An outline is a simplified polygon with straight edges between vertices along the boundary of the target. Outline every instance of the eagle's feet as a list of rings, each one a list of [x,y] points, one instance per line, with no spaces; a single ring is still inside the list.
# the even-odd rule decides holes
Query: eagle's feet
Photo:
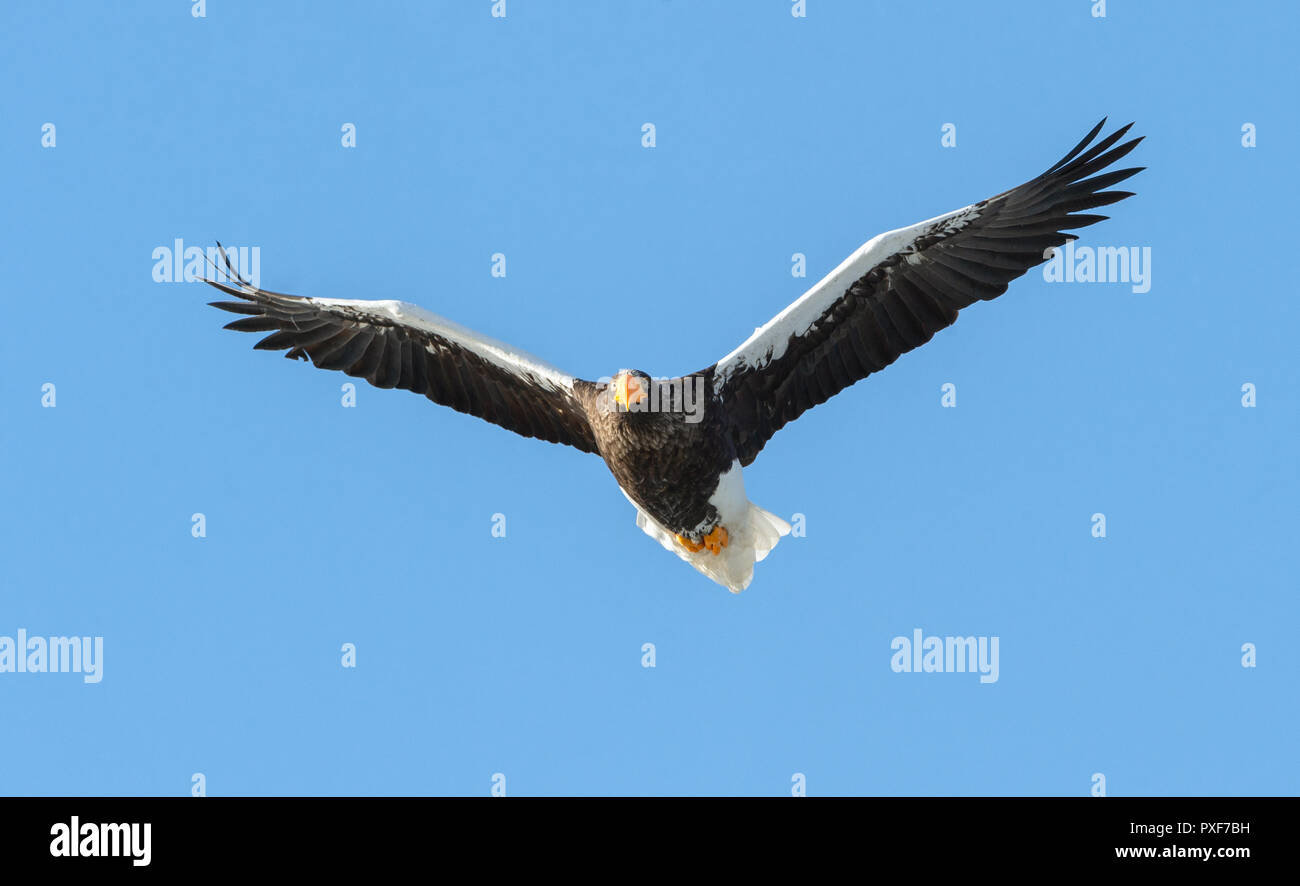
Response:
[[[729,541],[729,534],[723,526],[717,525],[705,536],[701,542],[696,542],[685,536],[679,534],[675,536],[676,541],[691,553],[696,553],[706,548],[715,556],[719,554],[723,548],[727,546]]]

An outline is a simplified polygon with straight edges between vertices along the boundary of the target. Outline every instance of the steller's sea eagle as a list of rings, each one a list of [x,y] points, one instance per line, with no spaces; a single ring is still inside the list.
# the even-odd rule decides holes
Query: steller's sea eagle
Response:
[[[626,369],[601,382],[584,381],[522,351],[401,301],[300,297],[261,290],[236,274],[222,251],[230,284],[206,281],[238,300],[211,302],[216,307],[246,316],[226,325],[229,330],[272,333],[254,346],[362,378],[381,388],[402,388],[525,435],[600,455],[637,511],[637,525],[710,579],[738,593],[750,584],[754,568],[790,530],[789,523],[748,501],[741,474],[780,427],[927,341],[976,300],[990,300],[1075,235],[1063,233],[1107,218],[1085,212],[1132,196],[1131,192],[1106,189],[1141,171],[1140,167],[1101,172],[1140,143],[1139,137],[1117,145],[1132,123],[1098,140],[1105,118],[1059,162],[1027,183],[956,211],[874,237],[727,356],[692,376],[656,380],[644,372]]]

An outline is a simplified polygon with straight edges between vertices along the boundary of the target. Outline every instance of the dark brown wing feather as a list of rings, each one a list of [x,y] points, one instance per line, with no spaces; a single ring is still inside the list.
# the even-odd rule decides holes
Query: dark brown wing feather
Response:
[[[227,271],[235,285],[206,281],[239,301],[214,301],[211,305],[243,316],[224,327],[241,332],[270,332],[253,347],[264,350],[287,350],[287,357],[309,359],[317,368],[338,370],[382,388],[399,388],[422,394],[434,402],[482,418],[521,435],[573,446],[585,452],[596,452],[596,442],[578,391],[593,387],[508,348],[505,356],[486,357],[482,338],[449,323],[435,324],[405,321],[385,308],[386,302],[329,302],[265,291],[235,279],[227,263]]]
[[[954,323],[962,307],[1003,294],[1008,283],[1049,258],[1047,251],[1075,237],[1062,231],[1091,225],[1107,217],[1082,212],[1132,196],[1132,192],[1103,190],[1141,171],[1141,166],[1094,175],[1129,153],[1142,140],[1138,137],[1112,148],[1129,131],[1132,123],[1094,143],[1105,119],[1057,164],[1033,180],[967,208],[955,226],[948,215],[918,233],[911,243],[889,255],[829,302],[816,321],[771,351],[781,355],[758,366],[722,361],[704,372],[719,379],[718,393],[730,418],[733,438],[742,465],[748,465],[777,430],[846,387],[891,364],[898,356],[927,342],[938,331]]]

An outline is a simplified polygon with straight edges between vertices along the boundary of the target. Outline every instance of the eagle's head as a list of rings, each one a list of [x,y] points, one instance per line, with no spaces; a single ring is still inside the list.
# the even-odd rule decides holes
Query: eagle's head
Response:
[[[649,402],[651,379],[647,374],[638,370],[621,369],[614,377],[611,383],[613,402],[616,410],[622,412],[646,412]]]

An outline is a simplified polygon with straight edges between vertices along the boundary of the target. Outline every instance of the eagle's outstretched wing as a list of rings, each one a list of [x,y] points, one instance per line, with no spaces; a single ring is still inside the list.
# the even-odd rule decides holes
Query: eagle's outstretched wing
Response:
[[[1141,171],[1141,166],[1094,175],[1131,152],[1141,137],[1113,147],[1133,125],[1129,124],[1093,144],[1105,123],[1104,118],[1073,150],[1039,177],[994,197],[916,225],[882,234],[865,243],[836,269],[705,373],[710,374],[731,422],[733,440],[743,466],[749,464],[776,431],[806,411],[928,341],[938,331],[954,323],[962,307],[1003,294],[1008,283],[1049,258],[1048,250],[1076,237],[1061,231],[1088,226],[1107,217],[1084,212],[1132,196],[1132,192],[1103,190]]]
[[[262,290],[239,278],[221,250],[232,285],[210,280],[206,281],[239,301],[212,301],[212,306],[247,316],[227,324],[225,328],[247,332],[270,332],[254,346],[266,350],[288,350],[287,357],[309,359],[318,368],[340,370],[382,388],[401,388],[425,395],[432,401],[487,420],[519,434],[594,452],[596,445],[577,387],[589,385],[522,351],[479,334],[405,302],[307,298]]]

